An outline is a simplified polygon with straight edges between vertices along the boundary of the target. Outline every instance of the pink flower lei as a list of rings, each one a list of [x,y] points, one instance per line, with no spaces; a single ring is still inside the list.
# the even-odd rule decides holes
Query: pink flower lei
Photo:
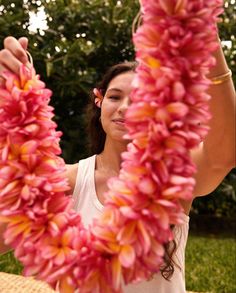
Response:
[[[34,275],[55,287],[57,283],[61,292],[73,292],[79,288],[81,293],[92,292],[122,292],[121,282],[128,283],[145,279],[158,271],[163,260],[164,250],[163,245],[174,238],[169,225],[181,223],[183,212],[178,199],[191,199],[193,189],[195,167],[190,159],[189,150],[198,144],[206,134],[208,130],[206,123],[210,117],[207,104],[209,97],[206,92],[210,82],[205,77],[215,60],[210,55],[216,48],[216,30],[215,23],[221,10],[222,0],[201,1],[197,0],[141,0],[143,23],[134,36],[134,43],[136,47],[136,58],[139,63],[132,96],[132,104],[126,115],[128,132],[127,136],[132,140],[126,152],[122,154],[123,162],[119,176],[110,180],[104,211],[101,217],[93,220],[93,224],[87,231],[83,226],[80,216],[71,209],[71,200],[64,192],[69,189],[65,176],[65,164],[58,156],[61,152],[59,145],[60,132],[56,132],[56,124],[51,120],[53,116],[53,108],[48,104],[51,93],[40,80],[33,68],[28,69],[22,65],[19,76],[7,72],[3,73],[6,81],[0,90],[0,219],[8,224],[4,235],[6,243],[14,248],[16,257],[23,263],[25,275]]]

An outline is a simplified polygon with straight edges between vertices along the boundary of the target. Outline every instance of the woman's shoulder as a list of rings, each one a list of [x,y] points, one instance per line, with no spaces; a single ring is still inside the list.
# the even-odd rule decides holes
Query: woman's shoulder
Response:
[[[69,184],[69,185],[71,188],[69,191],[70,194],[73,193],[76,183],[79,166],[79,162],[81,165],[82,175],[82,177],[85,169],[86,171],[86,167],[84,170],[84,167],[92,166],[94,169],[95,159],[95,155],[94,155],[92,156],[91,156],[81,160],[78,162],[74,164],[66,164],[66,176],[68,180]]]
[[[69,193],[73,192],[75,186],[78,170],[78,165],[80,164],[76,163],[74,164],[66,164],[66,176],[68,180],[69,185],[71,189],[70,189]]]

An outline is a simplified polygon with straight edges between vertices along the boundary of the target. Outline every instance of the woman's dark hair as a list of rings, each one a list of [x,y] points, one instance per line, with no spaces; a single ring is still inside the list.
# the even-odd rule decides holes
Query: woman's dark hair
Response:
[[[90,147],[92,154],[98,154],[102,152],[104,148],[105,141],[106,135],[103,129],[100,121],[101,109],[95,105],[94,100],[95,100],[95,96],[92,92],[91,97],[91,102],[88,106],[87,110],[88,120],[89,118],[88,125],[88,130],[90,137]],[[96,88],[100,90],[101,94],[104,96],[107,90],[108,86],[112,79],[121,74],[131,71],[135,72],[137,66],[137,62],[123,62],[125,63],[120,63],[109,68],[105,74],[102,80],[97,84]],[[165,245],[164,264],[160,270],[162,275],[166,280],[170,280],[170,279],[174,272],[174,265],[179,266],[173,261],[173,256],[177,247],[175,239]]]
[[[104,148],[105,141],[106,135],[103,129],[100,121],[101,109],[95,105],[94,101],[95,97],[93,93],[91,95],[91,102],[88,106],[87,110],[88,124],[88,132],[90,136],[90,149],[92,154],[98,154],[102,152]],[[108,69],[103,78],[96,86],[97,90],[98,88],[104,97],[107,90],[108,86],[112,79],[119,75],[130,71],[134,72],[137,66],[137,62],[124,62],[113,66]]]
[[[182,268],[173,260],[173,255],[174,257],[177,248],[177,244],[175,240],[175,239],[169,242],[164,245],[165,251],[164,258],[164,262],[161,268],[160,267],[160,271],[162,275],[166,280],[170,280],[174,272],[174,266],[178,267],[181,271]],[[171,228],[172,230],[174,229],[174,225],[173,224]]]

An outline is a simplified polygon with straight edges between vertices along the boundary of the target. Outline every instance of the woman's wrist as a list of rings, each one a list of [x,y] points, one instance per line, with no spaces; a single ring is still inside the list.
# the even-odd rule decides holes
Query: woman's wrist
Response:
[[[225,58],[221,45],[221,43],[220,39],[218,39],[219,45],[217,50],[213,53],[213,57],[215,58],[216,62],[215,66],[212,67],[207,77],[211,80],[222,78],[220,77],[229,74],[230,70],[226,61]]]
[[[220,74],[216,76],[214,76],[209,78],[211,81],[213,86],[214,85],[219,85],[231,79],[232,75],[232,72],[229,68],[228,71],[224,73]]]

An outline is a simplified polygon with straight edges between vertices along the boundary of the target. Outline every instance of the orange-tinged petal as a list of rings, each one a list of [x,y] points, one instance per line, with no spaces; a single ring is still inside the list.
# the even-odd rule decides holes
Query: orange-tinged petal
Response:
[[[145,52],[147,50],[145,49],[155,48],[155,47],[157,43],[160,38],[160,34],[158,32],[153,26],[149,25],[145,25],[142,27],[141,25],[138,30],[139,34],[135,34],[134,37],[136,45],[138,45],[141,50],[142,48]]]
[[[92,231],[94,235],[95,235],[99,238],[105,240],[113,242],[115,242],[116,237],[115,233],[107,229],[107,227],[102,227],[97,226],[93,227]]]
[[[61,242],[63,246],[67,246],[70,242],[71,244],[71,242],[73,238],[73,230],[69,229],[67,229],[63,234],[61,238]]]
[[[115,290],[119,290],[121,285],[122,269],[121,264],[117,256],[114,256],[112,259],[111,263],[112,279],[113,286]]]
[[[130,122],[134,122],[146,120],[149,118],[150,118],[154,117],[156,109],[151,105],[147,102],[140,102],[137,104],[132,106],[131,110],[126,112],[126,117]]]
[[[12,143],[10,144],[11,152],[11,156],[12,154],[11,159],[15,157],[13,156],[18,156],[18,155],[20,151],[20,146],[17,144]],[[10,157],[10,154],[9,155]]]
[[[159,220],[159,222],[163,229],[165,230],[169,228],[169,223],[170,225],[169,219],[168,212],[163,208],[159,205],[158,204],[157,209],[160,215]]]
[[[167,110],[168,109],[162,108],[158,108],[156,111],[155,115],[155,119],[158,121],[167,123],[167,125],[170,121],[170,116]]]
[[[159,2],[162,8],[166,13],[170,15],[173,14],[174,10],[175,1],[171,0],[159,0]]]
[[[46,172],[55,172],[58,168],[59,167],[56,161],[51,159],[46,159],[48,160],[44,160],[36,169],[36,173],[40,175],[40,174],[44,174]]]
[[[36,151],[34,150],[36,150],[38,146],[38,142],[37,142],[33,140],[29,141],[28,141],[23,144],[20,148],[20,151],[22,155],[26,154],[30,154],[34,152]]]
[[[4,71],[6,72],[2,72],[4,73],[2,74],[6,81],[5,82],[6,89],[10,92],[11,92],[14,86],[17,85],[18,85],[18,88],[20,83],[18,76],[17,75],[12,73],[13,72]]]
[[[158,242],[154,239],[151,240],[152,245],[152,249],[156,255],[161,256],[163,256],[165,252],[165,250],[162,244]]]
[[[150,56],[146,56],[148,57],[144,58],[144,60],[149,67],[153,69],[156,69],[160,67],[160,61],[157,59]]]
[[[20,181],[18,180],[14,180],[16,181],[11,182],[5,186],[3,190],[1,190],[0,195],[0,196],[4,196],[5,194],[9,193],[20,184]]]
[[[149,195],[154,193],[156,189],[156,185],[153,180],[152,180],[148,177],[146,177],[141,179],[138,185],[139,190],[143,193],[145,194],[149,194]]]
[[[34,123],[27,125],[24,129],[28,132],[34,134],[35,134],[40,130],[40,126]]]
[[[113,203],[117,206],[123,206],[127,205],[127,201],[123,198],[116,194],[112,191],[108,191],[108,202],[112,201],[112,203]],[[105,219],[105,217],[101,216],[102,219]]]
[[[58,247],[59,243],[59,237],[44,237],[43,240],[43,245],[46,246]]]
[[[184,8],[186,7],[187,1],[185,0],[177,0],[177,2],[172,0],[159,0],[160,4],[163,9],[168,15],[172,15],[181,13]]]
[[[73,293],[75,292],[75,288],[72,283],[69,277],[67,276],[63,277],[60,281],[59,285],[60,291],[60,293]]]
[[[0,222],[2,223],[6,223],[10,222],[10,218],[5,216],[0,215]]]
[[[118,252],[114,251],[114,247],[110,248],[109,248],[107,243],[105,244],[106,243],[96,241],[93,245],[94,245],[94,248],[98,251],[102,252],[106,252],[112,254],[115,252],[115,253],[119,252],[120,251],[120,247],[118,251],[116,251]]]
[[[8,157],[9,151],[9,147],[7,144],[1,151],[1,159],[4,161],[6,161]]]
[[[134,144],[140,148],[142,148],[142,149],[146,147],[148,143],[149,139],[148,141],[148,137],[147,135],[143,137],[139,137],[139,138],[134,140]]]
[[[117,243],[108,243],[107,245],[110,250],[112,254],[115,254],[119,252],[121,248],[121,246]]]
[[[28,200],[30,196],[30,190],[28,185],[24,185],[24,186],[21,191],[21,195],[23,199]]]
[[[116,191],[125,195],[130,195],[131,193],[131,191],[127,186],[125,182],[116,178],[112,178],[110,179],[109,179],[107,183],[109,188],[115,192]]]
[[[100,276],[100,272],[96,270],[94,271],[92,271],[89,276],[86,280],[85,284],[84,285],[85,292],[93,292],[97,286],[98,285],[98,281]],[[82,291],[83,293],[83,290]]]
[[[26,68],[25,66],[21,66],[20,69],[20,76],[19,74],[20,79],[20,83],[19,87],[22,89],[24,88],[25,84],[28,80],[32,78],[30,72],[31,74],[31,72],[30,68]]]
[[[178,175],[172,175],[170,178],[170,182],[173,184],[177,184],[175,185],[181,184],[179,185],[184,184],[194,184],[195,182],[195,180],[191,177],[185,177]]]
[[[15,216],[11,216],[10,221],[13,225],[15,224],[19,224],[21,222],[25,222],[29,221],[29,218],[27,216],[23,215],[13,215]]]
[[[172,208],[176,207],[176,203],[174,203],[174,202],[163,199],[159,199],[155,201],[156,203],[160,204],[165,207],[169,207]]]
[[[6,231],[5,233],[6,243],[9,243],[16,237],[20,234],[23,233],[23,235],[27,235],[31,230],[31,223],[27,222],[13,226],[9,226]]]
[[[59,213],[61,214],[56,214],[52,219],[51,221],[56,224],[59,229],[61,229],[65,227],[65,226],[68,222],[66,215],[63,213]]]
[[[67,260],[74,258],[77,254],[78,253],[74,250],[68,247],[64,247],[61,249],[63,249],[65,256]]]
[[[44,247],[43,252],[43,257],[47,259],[49,259],[55,257],[57,255],[59,250],[58,247],[54,246],[50,245],[52,246],[48,246]]]
[[[183,138],[176,136],[173,135],[171,136],[167,139],[166,138],[165,144],[168,149],[177,149],[175,150],[182,153],[186,153],[186,140]]]
[[[65,254],[63,250],[64,249],[58,249],[58,252],[54,259],[54,263],[57,265],[61,265],[65,262],[66,256],[65,258]]]
[[[186,93],[186,91],[183,84],[180,82],[178,81],[174,83],[172,91],[173,97],[176,99],[174,100],[179,100],[183,99]]]
[[[182,9],[186,8],[187,2],[187,0],[178,0],[175,6],[175,13],[178,13],[182,11],[180,10],[184,10]]]
[[[135,253],[134,248],[130,245],[124,245],[121,249],[121,250],[119,254],[119,260],[122,265],[123,266],[127,268],[132,266],[135,260]]]
[[[175,103],[170,103],[166,106],[166,110],[171,114],[171,116],[175,118],[175,117],[179,118],[183,117],[189,112],[189,108],[186,104],[179,102],[173,102]]]
[[[137,224],[137,228],[138,228],[140,233],[139,234],[139,239],[141,242],[141,244],[145,253],[146,254],[150,249],[151,243],[149,235],[144,225],[143,221],[139,220]]]
[[[162,195],[165,197],[169,197],[171,198],[175,196],[178,192],[182,191],[182,187],[178,186],[175,186],[167,188],[162,191]]]
[[[120,231],[117,236],[117,240],[119,241],[121,245],[128,244],[130,244],[135,241],[136,237],[135,233],[136,223],[137,222],[133,221],[124,226]]]
[[[158,173],[159,176],[164,183],[166,183],[168,181],[169,177],[169,171],[165,163],[166,162],[160,161],[156,163],[156,169]]]

